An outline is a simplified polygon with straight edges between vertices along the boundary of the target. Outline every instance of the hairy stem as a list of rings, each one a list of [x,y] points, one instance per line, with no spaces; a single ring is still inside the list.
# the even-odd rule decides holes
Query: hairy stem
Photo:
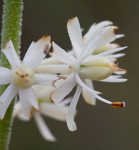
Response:
[[[4,0],[3,15],[2,25],[1,44],[1,48],[4,48],[7,41],[8,42],[11,39],[17,52],[18,54],[20,46],[21,28],[22,17],[23,7],[23,0]],[[12,114],[14,106],[14,100],[9,107],[3,120],[0,120],[0,150],[8,150],[10,140],[12,123]],[[3,54],[1,54],[1,65],[10,68],[9,64],[7,60]],[[0,95],[2,94],[6,87],[7,86],[0,86]]]

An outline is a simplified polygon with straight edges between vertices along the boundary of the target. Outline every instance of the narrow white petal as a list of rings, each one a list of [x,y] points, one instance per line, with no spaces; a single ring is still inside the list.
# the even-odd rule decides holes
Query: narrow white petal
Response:
[[[116,39],[117,39],[121,38],[125,36],[124,34],[118,34],[117,36],[116,34]]]
[[[82,94],[84,98],[84,99],[87,103],[92,105],[96,105],[96,99],[93,93],[92,95],[92,92],[90,92],[84,88],[83,87],[83,91]],[[92,89],[94,89],[93,84],[91,80],[86,79],[85,82],[89,88],[90,87]]]
[[[70,131],[76,131],[77,129],[77,128],[74,118],[76,114],[76,107],[78,103],[81,92],[81,88],[78,86],[75,93],[70,105],[68,111],[66,120],[68,128]]]
[[[95,94],[102,94],[98,91],[96,91],[87,86],[80,78],[79,75],[76,75],[76,80],[80,87],[81,86],[83,88],[84,88],[89,91]]]
[[[37,97],[33,89],[34,88],[27,88],[25,89],[20,89],[20,93],[21,99],[27,103],[28,103],[33,107],[36,109],[38,109],[39,105],[38,107],[38,102]]]
[[[25,121],[29,121],[27,117],[26,119],[23,113],[22,108],[22,107],[20,102],[17,102],[14,107],[13,116],[12,114],[13,118],[18,117],[20,120]]]
[[[99,81],[106,82],[112,82],[116,83],[125,82],[127,81],[127,79],[119,77],[120,76],[115,76],[113,75],[103,80],[101,80]]]
[[[58,79],[57,75],[51,74],[35,74],[35,82],[38,84],[47,84],[53,81]]]
[[[44,65],[40,65],[36,70],[37,73],[47,73],[58,74],[56,73],[64,74],[68,74],[72,71],[69,69],[69,65],[63,64],[50,64],[46,65],[48,64],[42,64]]]
[[[79,56],[82,50],[83,42],[82,37],[82,33],[79,21],[77,17],[74,18],[69,20],[67,24],[68,33],[73,47],[73,51],[74,50],[77,57]]]
[[[120,58],[121,57],[125,56],[125,54],[123,53],[119,53],[117,54],[116,54],[108,56],[110,59]]]
[[[40,132],[40,133],[44,139],[52,142],[56,141],[56,139],[53,135],[49,129],[47,125],[39,113],[35,112],[34,115],[33,115],[38,127],[38,128]]]
[[[12,113],[13,118],[17,117],[18,115],[21,111],[21,106],[19,102],[15,104],[13,114]]]
[[[113,26],[108,26],[110,27],[107,27],[102,30],[100,30],[100,33],[91,41],[93,42],[88,42],[90,43],[86,46],[86,50],[84,54],[81,55],[84,55],[84,57],[90,55],[92,53],[93,53],[94,50],[99,48],[115,40],[116,38],[116,36],[114,32],[113,31]]]
[[[66,98],[61,102],[56,105],[63,106],[64,107],[65,105],[65,107],[69,104],[71,103],[72,99],[72,97],[68,97]]]
[[[62,62],[69,65],[70,63],[71,65],[73,61],[75,61],[73,56],[69,53],[68,53],[63,49],[60,47],[54,42],[52,44],[54,51],[54,56],[52,57],[55,57],[59,59],[61,60],[59,61],[63,61]]]
[[[119,75],[124,75],[126,72],[126,70],[120,70],[122,71],[117,71],[113,73]]]
[[[125,46],[123,47],[115,48],[115,49],[103,52],[97,55],[98,56],[104,56],[112,54],[123,50],[127,48],[127,46]]]
[[[8,69],[4,67],[0,67],[0,84],[6,84],[10,83],[11,79],[11,71]]]
[[[25,118],[25,120],[30,120],[31,116],[31,111],[32,107],[30,103],[26,100],[24,99],[22,94],[21,93],[20,91],[19,95],[21,106],[23,114],[23,118]]]
[[[0,119],[3,119],[8,107],[15,96],[16,96],[17,92],[17,88],[13,85],[9,85],[8,87],[0,97]]]
[[[23,60],[23,64],[28,66],[34,69],[34,68],[38,67],[41,63],[45,56],[45,52],[46,48],[49,49],[50,45],[50,38],[49,36],[47,37],[42,37],[39,41],[35,42],[32,42],[32,43],[28,49]]]
[[[62,106],[51,103],[49,103],[43,102],[45,103],[41,103],[40,106],[40,112],[45,115],[51,118],[61,121],[65,121],[66,120],[66,116],[68,111],[68,106]]]
[[[38,109],[38,105],[36,97],[34,96],[32,92],[31,91],[30,93],[31,89],[20,89],[19,93],[19,97],[22,108],[22,110],[24,117],[26,120],[30,120],[31,116],[31,114],[32,106],[37,109]]]
[[[110,21],[103,21],[97,24],[93,24],[85,35],[84,38],[86,43],[93,39],[93,37],[95,37],[99,31],[103,29],[103,28],[107,26],[112,25],[112,22]]]
[[[78,75],[76,75],[76,80],[79,85],[83,88],[87,90],[88,92],[92,92],[92,95],[93,93],[95,97],[99,100],[103,102],[108,104],[112,104],[112,102],[105,99],[98,95],[99,94],[101,94],[99,92],[95,91],[89,87],[85,85]]]
[[[20,63],[21,63],[19,58],[13,45],[12,41],[9,41],[6,45],[6,46],[2,51],[8,60],[8,61],[13,69],[14,69],[20,65]]]
[[[98,95],[96,95],[96,98],[101,101],[107,104],[112,104],[112,102],[106,99],[105,99],[102,97]]]
[[[56,88],[56,89],[52,95],[51,99],[56,103],[58,103],[64,99],[73,89],[75,87],[76,83],[74,79],[74,75],[72,73],[66,80],[62,80],[61,82],[62,84]]]

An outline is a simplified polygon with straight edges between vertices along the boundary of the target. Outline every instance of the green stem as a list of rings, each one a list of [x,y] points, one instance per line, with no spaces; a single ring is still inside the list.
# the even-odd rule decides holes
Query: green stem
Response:
[[[22,16],[23,8],[23,0],[4,0],[3,14],[2,31],[1,38],[2,36],[1,44],[1,48],[4,48],[7,41],[12,40],[12,41],[17,52],[19,52],[20,45],[21,29]],[[3,120],[0,120],[0,150],[8,150],[11,134],[12,118],[12,114],[14,105],[14,101],[13,101],[7,111],[5,116]],[[1,65],[10,68],[9,64],[7,60],[3,54],[1,54]],[[0,94],[2,94],[6,87],[7,86],[0,86]]]

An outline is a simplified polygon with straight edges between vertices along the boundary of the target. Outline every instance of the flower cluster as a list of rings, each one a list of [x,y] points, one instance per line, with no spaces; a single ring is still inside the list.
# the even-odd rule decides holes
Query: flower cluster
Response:
[[[95,90],[93,83],[94,80],[102,82],[124,82],[127,80],[121,77],[126,71],[118,67],[116,63],[118,58],[124,56],[124,53],[116,53],[125,49],[127,47],[122,47],[112,42],[124,36],[123,34],[116,35],[114,31],[118,27],[113,26],[111,21],[104,21],[97,24],[93,24],[85,35],[82,35],[82,30],[77,17],[69,20],[67,26],[68,33],[72,44],[72,51],[66,51],[59,46],[55,42],[51,42],[50,36],[43,37],[36,42],[32,42],[24,57],[23,62],[19,59],[11,40],[8,42],[2,51],[8,60],[11,66],[11,69],[0,67],[0,84],[10,84],[0,97],[0,118],[3,119],[9,105],[14,97],[18,95],[18,100],[14,110],[13,117],[18,116],[22,120],[29,121],[32,116],[35,120],[43,137],[48,140],[52,141],[56,140],[42,119],[41,114],[62,121],[66,121],[68,127],[70,131],[78,130],[75,121],[76,109],[81,93],[87,104],[95,105],[97,99],[105,103],[112,105],[113,108],[118,108],[125,107],[125,102],[112,102],[100,96],[101,92]],[[46,53],[49,53],[50,57],[46,58]],[[48,52],[52,46],[53,52]]]

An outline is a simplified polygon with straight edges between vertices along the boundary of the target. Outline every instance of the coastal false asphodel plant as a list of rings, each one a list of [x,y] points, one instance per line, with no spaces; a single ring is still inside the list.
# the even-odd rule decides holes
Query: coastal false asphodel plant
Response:
[[[105,103],[112,105],[112,108],[120,108],[125,107],[125,102],[112,102],[100,96],[101,92],[94,90],[93,80],[104,82],[112,82],[117,83],[127,81],[121,76],[127,72],[123,69],[119,68],[116,62],[118,58],[124,56],[124,53],[116,53],[125,49],[127,47],[122,47],[112,42],[125,35],[121,34],[116,35],[113,31],[118,27],[113,26],[111,21],[104,21],[98,24],[93,24],[87,33],[82,37],[82,30],[77,17],[69,20],[67,24],[68,33],[72,44],[72,51],[66,51],[60,47],[54,42],[52,42],[52,46],[53,52],[49,53],[50,57],[45,57],[51,46],[50,37],[42,37],[38,42],[33,42],[27,51],[22,62],[18,57],[10,40],[2,51],[8,60],[11,66],[11,69],[0,67],[0,84],[10,84],[8,87],[0,97],[0,118],[3,119],[7,109],[12,99],[17,95],[19,95],[19,101],[18,99],[14,110],[13,117],[18,116],[22,120],[26,121],[34,118],[43,137],[50,141],[55,141],[55,138],[50,131],[41,116],[41,115],[45,115],[54,119],[67,122],[67,125],[70,131],[78,130],[75,121],[76,107],[81,94],[86,102],[92,105],[96,105],[96,100],[99,100]],[[72,96],[73,91],[75,88],[75,92]]]
[[[27,51],[23,60],[23,61],[20,60],[17,54],[11,41],[8,42],[5,47],[2,51],[8,60],[11,66],[11,69],[6,68],[4,67],[0,67],[0,84],[9,84],[9,85],[2,95],[0,97],[0,118],[3,119],[7,109],[9,105],[13,99],[16,95],[19,95],[19,100],[21,104],[25,119],[29,119],[30,117],[30,113],[33,106],[37,111],[39,108],[37,98],[32,87],[35,84],[47,84],[47,83],[52,81],[58,79],[57,75],[41,74],[39,74],[35,73],[35,68],[39,66],[43,59],[44,59],[45,55],[44,51],[49,49],[50,45],[50,38],[49,36],[45,37],[45,36],[40,39],[40,40],[36,42],[32,42],[32,43]]]
[[[71,93],[72,90],[76,87],[75,93],[71,102],[68,109],[68,113],[66,119],[69,130],[74,131],[77,129],[76,124],[74,118],[76,111],[76,106],[80,97],[81,93],[87,103],[94,105],[96,104],[96,99],[108,104],[112,105],[113,108],[118,108],[125,107],[125,102],[112,102],[108,100],[101,97],[100,95],[101,93],[95,90],[93,84],[93,80],[104,82],[113,82],[115,83],[120,82],[124,82],[127,80],[120,76],[127,72],[123,69],[119,68],[117,64],[116,65],[117,58],[121,57],[125,55],[124,53],[116,53],[123,50],[127,47],[122,47],[112,42],[115,40],[124,36],[123,34],[115,35],[114,30],[118,28],[114,26],[113,27],[112,22],[108,21],[104,21],[98,24],[93,24],[87,33],[82,37],[82,30],[80,26],[79,21],[77,17],[69,20],[67,24],[68,33],[72,44],[72,50],[67,52],[56,44],[55,42],[52,43],[53,49],[53,53],[51,53],[52,57],[43,61],[43,62],[37,69],[37,73],[48,73],[59,74],[64,77],[60,79],[54,83],[55,91],[51,93],[50,98],[53,102],[57,104],[63,101],[64,98]]]

